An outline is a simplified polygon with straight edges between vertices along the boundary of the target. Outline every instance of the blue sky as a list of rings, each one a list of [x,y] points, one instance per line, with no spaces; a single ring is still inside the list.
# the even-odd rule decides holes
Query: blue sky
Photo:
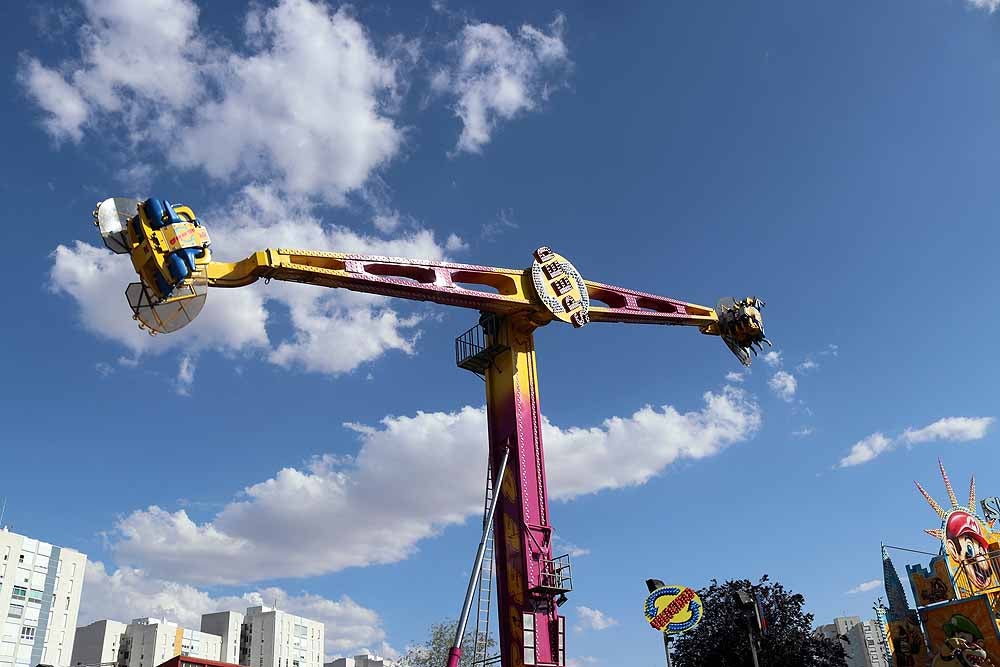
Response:
[[[193,624],[201,612],[260,598],[327,622],[329,656],[366,648],[390,654],[421,638],[430,623],[457,614],[477,537],[484,445],[482,383],[454,366],[452,338],[476,321],[473,312],[274,284],[211,294],[203,317],[179,335],[150,338],[135,329],[122,295],[130,268],[101,249],[89,217],[95,202],[110,195],[159,196],[192,205],[212,232],[216,258],[233,259],[266,245],[377,252],[519,267],[544,243],[570,258],[586,277],[709,305],[722,296],[760,295],[777,355],[744,373],[721,342],[687,330],[634,326],[547,327],[536,333],[556,531],[576,556],[568,654],[580,665],[646,664],[660,659],[662,647],[639,613],[648,576],[701,587],[711,579],[767,574],[804,594],[819,622],[843,613],[868,615],[877,590],[847,592],[881,577],[879,541],[930,550],[934,516],[912,488],[914,478],[941,496],[935,458],[941,455],[958,488],[975,472],[981,496],[999,494],[996,416],[996,174],[1000,172],[1000,19],[993,0],[914,0],[873,3],[633,3],[612,13],[584,3],[371,3],[345,7],[294,0],[264,3],[88,0],[78,5],[6,3],[0,13],[8,32],[3,70],[11,94],[3,108],[4,306],[0,416],[5,424],[3,493],[14,530],[85,551],[91,560],[80,620],[162,614]]]

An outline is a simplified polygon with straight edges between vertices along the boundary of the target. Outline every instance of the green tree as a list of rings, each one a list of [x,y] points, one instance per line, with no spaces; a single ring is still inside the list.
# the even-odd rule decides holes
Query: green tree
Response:
[[[428,639],[422,643],[409,648],[399,663],[399,667],[446,667],[449,653],[457,628],[457,621],[449,620],[431,626]],[[460,667],[472,667],[474,647],[473,640],[474,630],[466,632],[463,642]],[[490,638],[489,647],[495,646],[495,642]]]
[[[731,580],[721,584],[713,579],[711,585],[698,591],[704,605],[704,615],[699,625],[672,642],[674,667],[752,667],[753,663],[749,643],[747,623],[743,610],[734,603],[734,595],[739,589],[752,590],[759,596],[768,624],[766,632],[760,641],[758,655],[761,667],[846,667],[845,653],[839,642],[816,636],[813,632],[813,615],[803,612],[805,600],[801,594],[793,593],[764,575],[755,586],[748,580]]]

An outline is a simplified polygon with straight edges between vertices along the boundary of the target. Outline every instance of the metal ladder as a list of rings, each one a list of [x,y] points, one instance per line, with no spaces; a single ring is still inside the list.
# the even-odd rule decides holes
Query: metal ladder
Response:
[[[494,533],[491,528],[488,533],[484,555],[479,575],[477,612],[472,667],[483,667],[494,664],[498,656],[488,656],[492,592],[494,569]],[[486,523],[494,492],[491,466],[487,464],[487,472],[484,517],[483,521],[484,531],[487,527]]]

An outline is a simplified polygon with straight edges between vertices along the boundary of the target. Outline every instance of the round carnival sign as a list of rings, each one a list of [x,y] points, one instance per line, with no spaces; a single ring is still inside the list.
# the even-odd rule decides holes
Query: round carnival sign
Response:
[[[543,246],[534,251],[534,259],[531,269],[532,283],[537,295],[543,304],[555,318],[579,328],[590,322],[589,311],[590,305],[588,292],[585,282],[576,268],[562,256],[553,252],[548,246]]]
[[[693,589],[683,586],[665,586],[652,591],[646,599],[644,610],[647,620],[654,629],[669,634],[678,634],[692,629],[699,623],[703,615],[703,605],[701,599]]]

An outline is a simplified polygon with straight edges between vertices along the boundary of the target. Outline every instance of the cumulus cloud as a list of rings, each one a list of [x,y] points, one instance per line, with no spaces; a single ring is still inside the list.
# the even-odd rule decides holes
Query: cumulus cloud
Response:
[[[456,63],[436,72],[431,82],[435,91],[453,96],[455,100],[454,111],[463,126],[456,148],[457,152],[479,153],[490,140],[499,122],[512,119],[523,113],[531,111],[548,98],[559,77],[570,64],[564,39],[565,17],[559,14],[546,32],[526,23],[513,35],[504,27],[487,23],[474,23],[465,26],[453,49],[456,55]]]
[[[176,390],[179,395],[185,396],[189,396],[194,381],[196,365],[194,358],[190,355],[184,355],[181,359],[178,371],[176,386]]]
[[[764,362],[774,368],[780,368],[782,364],[782,353],[777,350],[772,350],[763,355]]]
[[[141,617],[157,617],[180,623],[186,627],[199,628],[201,614],[228,610],[243,611],[250,606],[277,604],[280,609],[325,623],[326,655],[353,655],[364,652],[379,652],[390,657],[397,653],[386,644],[382,620],[377,612],[360,605],[346,595],[334,600],[308,593],[292,594],[276,586],[249,590],[238,595],[214,596],[193,586],[151,577],[141,570],[124,566],[110,573],[103,562],[88,562],[84,583],[86,594],[81,598],[80,625],[107,618],[124,622]]]
[[[50,135],[57,140],[68,139],[78,143],[83,138],[83,125],[88,120],[89,108],[82,95],[57,71],[46,68],[37,59],[27,58],[21,67],[17,77],[46,115],[43,124]]]
[[[153,0],[140,4],[126,0],[84,0],[85,20],[79,32],[80,56],[53,69],[28,56],[19,69],[19,80],[44,113],[46,129],[55,137],[80,141],[87,125],[103,119],[124,129],[130,143],[144,149],[157,146],[167,160],[178,167],[200,169],[219,180],[248,175],[256,180],[273,177],[287,193],[321,195],[331,203],[342,203],[346,194],[362,187],[372,172],[396,155],[403,141],[402,131],[388,113],[399,91],[398,70],[412,60],[412,49],[393,49],[393,56],[380,55],[365,30],[346,7],[333,12],[326,4],[309,0],[282,0],[269,10],[250,9],[244,22],[244,48],[228,48],[198,27],[199,9],[192,0]]]
[[[590,549],[580,546],[564,540],[560,536],[555,536],[553,540],[553,549],[559,554],[567,554],[574,558],[585,556],[590,554]]]
[[[796,370],[801,373],[810,371],[819,368],[819,364],[811,359],[807,359],[796,366]]]
[[[576,607],[575,611],[579,620],[576,626],[576,631],[591,630],[600,631],[619,624],[617,620],[607,615],[600,610],[581,605]]]
[[[976,418],[960,417],[942,418],[927,426],[917,429],[907,428],[901,436],[902,442],[914,444],[941,440],[959,442],[982,439],[995,419],[991,417]]]
[[[71,244],[57,246],[52,255],[52,267],[49,274],[49,287],[53,292],[70,296],[76,302],[81,325],[92,333],[125,345],[133,354],[148,351],[160,351],[192,344],[227,350],[247,349],[266,345],[268,341],[265,329],[266,314],[260,294],[253,289],[235,290],[214,290],[209,296],[209,304],[199,318],[182,332],[154,339],[136,326],[124,296],[125,285],[138,279],[127,257],[114,255],[102,247],[78,241]]]
[[[484,408],[465,407],[457,411],[385,417],[378,426],[350,425],[362,442],[352,461],[321,456],[302,468],[285,468],[268,480],[250,486],[207,523],[196,523],[184,510],[172,511],[153,506],[126,516],[117,525],[113,548],[119,563],[141,567],[162,577],[205,583],[237,583],[268,578],[311,576],[355,566],[396,562],[412,554],[421,540],[482,511],[482,481],[486,447],[486,420]],[[603,490],[643,484],[678,459],[701,459],[754,435],[761,422],[760,408],[741,390],[727,386],[721,393],[706,392],[702,409],[682,413],[670,406],[641,408],[628,417],[613,417],[592,428],[563,428],[543,421],[551,498],[563,500]]]
[[[894,442],[879,431],[855,443],[852,447],[848,455],[842,459],[839,464],[840,467],[848,467],[858,465],[872,460],[884,452],[893,447]]]
[[[996,418],[990,417],[950,417],[938,420],[922,428],[908,428],[899,436],[893,439],[881,433],[875,433],[854,444],[847,456],[841,459],[838,466],[842,468],[858,465],[872,460],[881,454],[896,448],[900,445],[911,445],[934,441],[968,442],[983,439]]]
[[[969,4],[974,8],[987,10],[990,13],[995,12],[1000,5],[1000,0],[968,0]]]
[[[768,381],[768,386],[778,397],[787,402],[791,402],[794,398],[797,388],[797,380],[793,375],[785,371],[777,371]]]
[[[744,382],[745,378],[745,373],[740,372],[731,371],[726,374],[725,378],[727,382],[736,383],[740,383]]]
[[[871,591],[882,585],[883,581],[882,579],[876,579],[864,582],[845,592],[848,594],[854,594]]]
[[[135,354],[153,354],[181,348],[188,354],[203,349],[259,352],[263,358],[279,366],[329,374],[346,373],[392,350],[412,353],[420,317],[413,315],[400,315],[387,298],[285,283],[260,284],[233,290],[211,289],[205,309],[191,325],[170,335],[152,338],[135,326],[122,293],[126,284],[137,280],[128,258],[111,254],[108,250],[78,241],[71,245],[59,245],[54,253],[49,283],[52,291],[72,296],[79,310],[81,323],[92,333],[127,346]],[[211,234],[216,255],[233,260],[265,247],[301,247],[442,260],[446,252],[430,230],[415,228],[391,238],[359,234],[348,228],[320,221],[305,200],[285,197],[268,186],[247,186],[225,207],[198,213]],[[287,316],[293,332],[286,339],[272,340],[267,331],[268,321]]]
[[[288,191],[299,193],[322,193],[334,204],[342,201],[344,194],[361,187],[372,171],[395,155],[402,143],[402,132],[385,112],[387,102],[396,89],[396,63],[377,54],[362,25],[343,7],[332,14],[326,5],[303,0],[284,0],[270,11],[252,13],[246,22],[246,39],[256,47],[249,56],[227,53],[217,81],[223,91],[220,97],[199,105],[191,125],[185,129],[170,156],[180,166],[201,167],[212,177],[227,178],[242,171],[258,175],[271,170]]]

